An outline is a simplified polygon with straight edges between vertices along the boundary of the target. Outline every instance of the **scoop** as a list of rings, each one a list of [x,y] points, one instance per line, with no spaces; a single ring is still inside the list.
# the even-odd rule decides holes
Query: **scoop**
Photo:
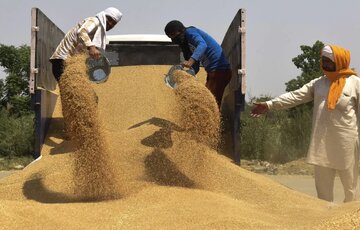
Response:
[[[181,65],[173,65],[165,76],[164,80],[166,85],[171,88],[174,89],[176,86],[176,82],[173,73],[177,70],[182,70],[193,76],[195,79],[196,77],[195,72],[193,68],[186,69]]]
[[[111,71],[110,63],[108,59],[103,55],[101,55],[99,59],[96,59],[91,57],[87,58],[86,63],[88,67],[88,72],[89,80],[95,83],[101,83],[106,82],[108,78]]]

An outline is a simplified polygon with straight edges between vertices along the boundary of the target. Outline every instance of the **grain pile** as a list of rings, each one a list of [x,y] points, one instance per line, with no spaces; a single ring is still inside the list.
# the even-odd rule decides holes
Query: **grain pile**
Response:
[[[336,217],[330,220],[325,221],[318,226],[317,225],[317,229],[360,229],[360,208],[355,211],[353,211],[344,215]]]
[[[191,229],[320,229],[339,229],[339,226],[349,229],[359,228],[359,202],[333,206],[328,203],[289,189],[269,179],[243,169],[231,163],[229,159],[219,154],[204,141],[194,138],[188,138],[187,130],[193,130],[183,126],[184,109],[180,107],[179,94],[164,85],[163,77],[170,67],[166,66],[113,67],[111,76],[105,84],[91,85],[99,96],[98,115],[104,122],[104,139],[108,139],[108,158],[113,166],[113,176],[121,185],[115,189],[121,196],[116,199],[93,202],[79,198],[69,187],[74,180],[73,163],[79,150],[77,140],[64,140],[62,132],[63,120],[60,102],[56,107],[54,119],[42,151],[43,158],[15,174],[0,180],[0,228],[11,229]],[[199,80],[204,81],[204,73],[202,69]]]

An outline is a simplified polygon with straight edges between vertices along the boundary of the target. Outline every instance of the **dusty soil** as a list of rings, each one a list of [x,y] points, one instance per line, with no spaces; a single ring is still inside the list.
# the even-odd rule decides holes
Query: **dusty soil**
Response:
[[[312,165],[306,163],[304,159],[299,159],[284,164],[280,164],[272,163],[266,161],[254,160],[241,160],[241,167],[250,171],[257,173],[273,175],[314,175],[314,170]]]

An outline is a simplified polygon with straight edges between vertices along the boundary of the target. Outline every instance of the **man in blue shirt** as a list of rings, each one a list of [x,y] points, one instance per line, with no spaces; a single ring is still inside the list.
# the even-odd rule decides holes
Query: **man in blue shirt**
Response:
[[[172,42],[179,45],[183,53],[185,61],[181,62],[182,66],[190,68],[191,67],[195,70],[195,74],[199,71],[200,63],[203,65],[207,73],[206,87],[210,90],[215,97],[220,110],[221,102],[224,90],[227,84],[230,82],[232,74],[230,65],[220,45],[209,35],[205,32],[195,27],[185,27],[180,21],[174,20],[168,23],[165,27],[165,32],[168,37],[171,38]]]

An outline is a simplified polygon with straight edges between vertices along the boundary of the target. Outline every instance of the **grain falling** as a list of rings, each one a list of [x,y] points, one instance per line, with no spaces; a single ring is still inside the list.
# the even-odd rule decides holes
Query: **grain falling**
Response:
[[[74,160],[74,167],[73,174],[75,186],[75,193],[87,200],[95,200],[110,199],[116,197],[115,182],[115,177],[110,163],[108,142],[105,136],[101,119],[100,120],[97,103],[97,96],[90,82],[87,77],[87,68],[85,62],[87,57],[84,53],[83,55],[77,55],[66,60],[65,70],[60,80],[59,84],[61,95],[61,99],[65,123],[66,135],[76,143],[77,151],[72,155]]]
[[[177,82],[177,86],[175,90],[175,94],[177,97],[177,103],[179,106],[180,125],[191,136],[189,137],[214,148],[216,148],[219,142],[220,120],[220,114],[214,97],[204,84],[196,80],[189,74],[181,70],[176,70],[174,73],[175,81]]]

